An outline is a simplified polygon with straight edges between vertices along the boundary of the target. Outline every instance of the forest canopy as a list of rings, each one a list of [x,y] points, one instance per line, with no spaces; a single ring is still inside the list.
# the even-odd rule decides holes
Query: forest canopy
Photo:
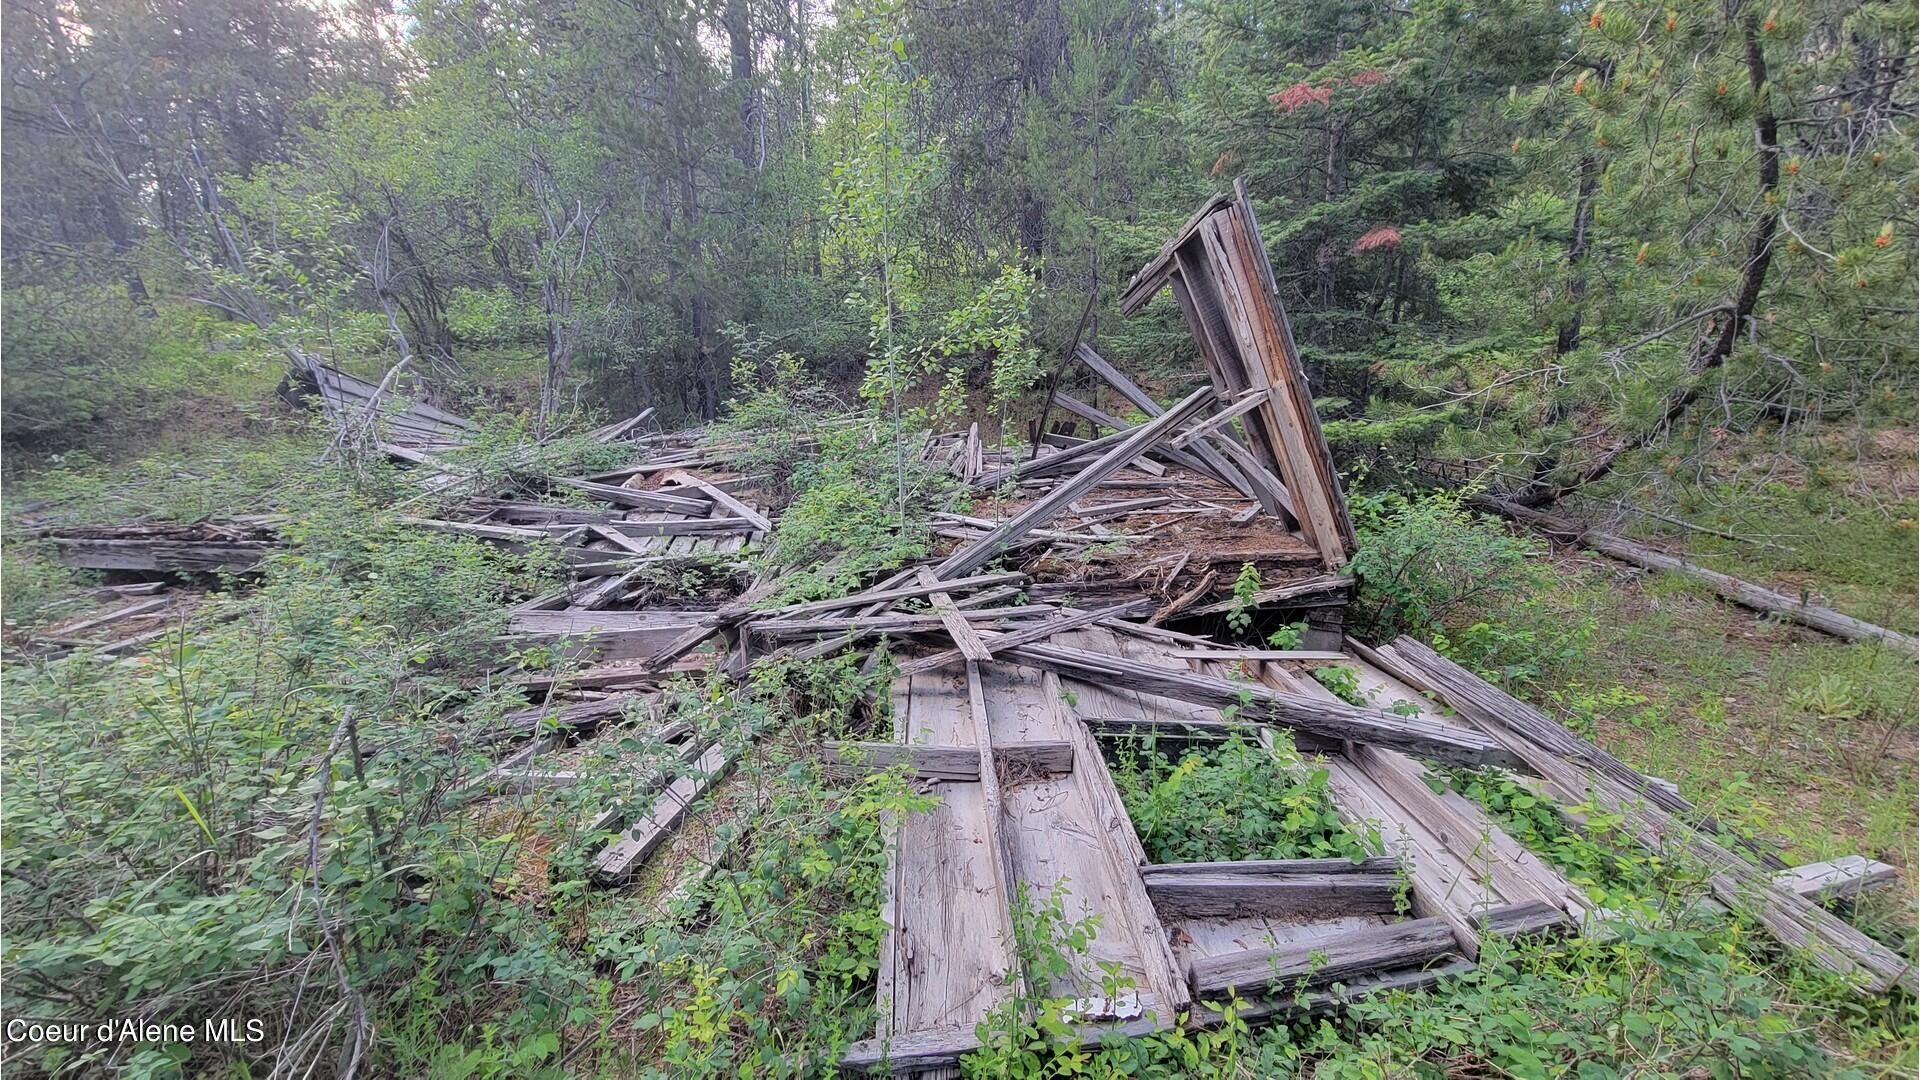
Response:
[[[1909,410],[1915,376],[1913,7],[1893,0],[1602,4],[1212,0],[1171,6],[1087,0],[963,4],[433,0],[399,6],[235,0],[20,2],[5,9],[5,429],[16,445],[56,450],[103,416],[159,416],[179,400],[270,377],[298,354],[374,377],[401,358],[440,383],[498,397],[517,384],[547,412],[582,403],[617,417],[649,404],[684,420],[714,417],[732,391],[734,367],[793,353],[838,387],[918,394],[937,413],[970,401],[1006,407],[1041,383],[1077,334],[1140,373],[1193,371],[1192,351],[1167,303],[1128,323],[1112,309],[1120,286],[1206,193],[1245,177],[1338,454],[1461,462],[1535,502],[1605,477],[1623,462],[1677,469],[1728,433]]]

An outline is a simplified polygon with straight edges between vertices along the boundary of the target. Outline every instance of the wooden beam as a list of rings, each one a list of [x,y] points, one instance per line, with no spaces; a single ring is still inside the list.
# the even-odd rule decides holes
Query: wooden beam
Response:
[[[1191,863],[1141,868],[1149,895],[1162,914],[1198,918],[1226,918],[1261,915],[1307,918],[1330,918],[1362,914],[1394,915],[1402,882],[1397,858],[1374,858],[1359,864],[1344,859],[1270,860],[1239,862]]]
[[[718,506],[725,510],[733,517],[750,522],[758,531],[771,532],[773,527],[769,519],[739,499],[703,478],[684,470],[673,470],[664,474],[664,480],[670,483],[692,487],[706,494]]]
[[[655,510],[668,510],[694,517],[704,516],[709,510],[710,504],[702,500],[645,491],[565,477],[549,477],[548,483],[584,492],[609,503],[636,508]]]
[[[1202,439],[1208,438],[1238,417],[1258,407],[1262,403],[1257,393],[1248,391],[1228,407],[1212,415],[1176,437],[1170,445],[1175,449],[1183,449]]]
[[[890,770],[908,762],[915,776],[923,779],[956,782],[979,782],[981,775],[981,759],[976,747],[891,743],[829,741],[824,744],[823,758],[828,776],[845,777]],[[994,759],[1004,768],[1048,777],[1065,775],[1073,772],[1073,747],[1065,741],[1031,741],[995,746]]]
[[[1137,600],[1091,611],[1063,611],[1061,617],[1000,635],[994,645],[1002,649],[1043,640],[1063,632],[1111,619],[1120,619],[1151,607],[1151,601]],[[899,675],[903,677],[930,671],[965,658],[956,647],[901,664]]]
[[[1187,466],[1197,471],[1215,476],[1247,497],[1257,499],[1268,514],[1293,514],[1284,491],[1274,492],[1276,485],[1268,485],[1246,472],[1243,464],[1226,458],[1208,442],[1187,450],[1171,445],[1160,452],[1174,461],[1190,453],[1198,462]],[[1075,357],[1149,417],[1158,417],[1164,411],[1154,399],[1129,379],[1089,345],[1082,344],[1075,352]]]
[[[992,653],[969,622],[966,614],[956,608],[952,599],[940,586],[940,582],[927,567],[919,569],[920,584],[933,588],[928,594],[929,603],[942,622],[962,655],[974,662],[992,660]]]
[[[1161,441],[1200,410],[1212,396],[1211,388],[1200,389],[1157,419],[1133,430],[1115,447],[1010,520],[1003,523],[977,541],[963,545],[938,566],[936,576],[949,580],[968,573],[998,558],[1014,540],[1058,517],[1068,506]]]
[[[1217,997],[1238,990],[1257,993],[1269,987],[1288,991],[1303,984],[1308,988],[1323,987],[1387,969],[1425,966],[1454,954],[1456,948],[1453,931],[1443,919],[1427,918],[1370,927],[1268,948],[1249,949],[1241,953],[1195,958],[1189,966],[1189,979],[1195,996]]]
[[[1278,691],[1262,685],[1155,667],[1117,657],[1054,645],[1028,644],[1009,649],[990,635],[987,644],[1002,658],[1057,672],[1064,676],[1099,685],[1121,688],[1219,708],[1237,708],[1237,722],[1278,724],[1328,738],[1349,740],[1452,763],[1525,768],[1521,759],[1484,734],[1466,728]]]
[[[1230,661],[1267,661],[1296,663],[1309,665],[1342,664],[1350,663],[1352,659],[1340,651],[1290,650],[1183,649],[1170,651],[1168,655],[1184,659],[1204,659]]]
[[[788,618],[866,605],[924,596],[934,591],[944,591],[950,595],[972,589],[1020,583],[1027,579],[1024,573],[1015,571],[986,574],[946,580],[922,581],[918,584],[875,590],[839,597],[795,604],[766,613],[771,617]]]
[[[1850,855],[1833,860],[1799,865],[1777,872],[1773,880],[1807,899],[1819,903],[1842,899],[1849,899],[1867,892],[1898,884],[1899,876],[1896,867],[1857,855]]]
[[[1295,601],[1294,606],[1311,606],[1315,603],[1337,603],[1353,587],[1353,579],[1339,575],[1323,574],[1263,588],[1245,599],[1232,598],[1193,609],[1191,615],[1219,614],[1235,610],[1252,610],[1271,605],[1283,605],[1287,601]]]
[[[692,807],[730,767],[733,759],[730,750],[717,740],[706,748],[687,774],[676,779],[654,798],[651,805],[639,821],[604,849],[595,860],[595,875],[601,882],[611,883],[625,880],[676,828]]]

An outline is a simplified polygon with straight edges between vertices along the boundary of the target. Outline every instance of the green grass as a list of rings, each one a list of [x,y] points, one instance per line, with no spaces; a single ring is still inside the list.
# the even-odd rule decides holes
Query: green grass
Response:
[[[1515,692],[1545,705],[1575,728],[1645,771],[1672,780],[1695,802],[1722,807],[1730,816],[1783,843],[1791,859],[1811,860],[1858,852],[1907,868],[1914,866],[1916,693],[1920,693],[1912,658],[1878,645],[1850,645],[1804,629],[1779,624],[1727,604],[1683,578],[1639,574],[1604,560],[1570,557],[1526,602],[1498,613],[1479,612],[1504,633],[1455,634],[1455,639],[1533,642],[1552,628],[1584,627],[1579,648],[1534,664],[1517,664],[1497,648],[1463,653],[1494,676],[1519,670],[1526,675],[1506,680]]]

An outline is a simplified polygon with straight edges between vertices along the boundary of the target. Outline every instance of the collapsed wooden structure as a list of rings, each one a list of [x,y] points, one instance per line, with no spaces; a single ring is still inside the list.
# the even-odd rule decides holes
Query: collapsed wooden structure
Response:
[[[725,840],[693,825],[705,800],[738,800],[724,782],[740,746],[695,729],[668,706],[662,684],[687,671],[745,672],[759,658],[816,658],[885,640],[900,663],[890,690],[891,736],[820,747],[828,776],[903,768],[939,797],[932,810],[899,821],[892,845],[877,982],[878,1029],[845,1054],[847,1070],[948,1074],[979,1042],[979,1024],[1041,994],[1066,998],[1086,1041],[1219,1022],[1230,999],[1245,1019],[1312,1014],[1375,989],[1421,986],[1471,968],[1487,939],[1595,932],[1612,916],[1433,773],[1441,764],[1504,768],[1525,776],[1562,807],[1599,806],[1648,848],[1707,867],[1718,900],[1756,912],[1768,931],[1870,993],[1914,982],[1912,969],[1817,902],[1886,879],[1886,868],[1860,861],[1800,872],[1731,845],[1679,795],[1410,639],[1371,650],[1341,632],[1354,534],[1249,204],[1243,189],[1210,201],[1125,290],[1129,312],[1170,286],[1199,347],[1210,385],[1163,405],[1085,346],[1077,358],[1148,420],[1135,426],[1069,396],[1055,401],[1095,429],[1086,440],[1054,434],[1028,453],[984,446],[978,427],[931,439],[923,455],[983,496],[971,513],[936,517],[937,553],[849,596],[777,605],[779,586],[743,558],[775,529],[780,506],[768,477],[739,472],[733,453],[691,434],[636,434],[645,414],[595,434],[633,442],[637,461],[604,475],[530,478],[516,497],[473,497],[415,525],[507,545],[554,544],[572,573],[568,586],[510,611],[505,645],[551,645],[581,661],[563,674],[524,677],[528,708],[459,740],[492,751],[498,764],[478,783],[504,793],[579,782],[567,749],[613,728],[660,751],[628,779],[625,795],[579,825],[603,884],[624,884],[683,844],[698,850],[681,865],[711,868]],[[1273,770],[1324,769],[1337,815],[1380,845],[1372,859],[1151,864],[1131,821],[1102,747],[1142,736],[1200,745],[1237,736],[1269,748]],[[1015,941],[1016,898],[1058,891],[1068,918],[1099,917],[1089,953],[1051,986],[1032,986]],[[1173,630],[1166,623],[1254,609],[1308,622],[1302,649],[1251,649]],[[455,437],[443,417],[421,413],[409,445],[382,440],[431,478]],[[1340,699],[1310,675],[1328,663],[1352,669],[1365,705]],[[379,388],[343,379],[318,385],[343,410],[376,401]],[[1261,575],[1251,594],[1233,587],[1246,564]]]
[[[937,554],[849,596],[773,607],[774,581],[754,581],[728,602],[624,609],[638,593],[617,567],[753,544],[778,517],[753,478],[732,473],[724,454],[682,447],[618,473],[555,483],[608,505],[603,514],[504,506],[461,527],[543,529],[569,543],[581,584],[514,612],[514,633],[526,639],[579,642],[598,662],[566,683],[611,696],[558,709],[568,726],[653,707],[656,682],[671,670],[717,665],[739,673],[758,657],[816,657],[885,640],[902,662],[891,688],[892,738],[821,747],[829,776],[905,768],[939,798],[933,810],[901,820],[893,842],[877,988],[879,1029],[846,1052],[847,1070],[948,1074],[979,1044],[979,1025],[1040,994],[1068,999],[1086,1041],[1219,1021],[1229,999],[1243,1018],[1284,1017],[1333,1008],[1358,993],[1427,984],[1471,968],[1487,938],[1602,932],[1613,916],[1431,771],[1444,764],[1509,768],[1569,808],[1594,799],[1632,823],[1637,841],[1710,868],[1721,900],[1754,909],[1776,935],[1873,993],[1914,978],[1901,960],[1817,904],[1818,898],[1884,878],[1888,868],[1864,862],[1796,871],[1732,847],[1678,795],[1410,640],[1372,651],[1340,633],[1352,532],[1244,194],[1212,201],[1128,290],[1131,308],[1170,283],[1200,343],[1211,386],[1163,405],[1085,346],[1077,357],[1148,420],[1134,427],[1076,398],[1055,400],[1095,429],[1089,439],[1049,434],[1033,452],[986,447],[976,427],[931,439],[923,454],[983,496],[971,513],[936,517]],[[1199,744],[1236,734],[1270,747],[1274,769],[1324,768],[1337,814],[1383,846],[1371,859],[1152,865],[1132,826],[1102,745],[1143,736]],[[661,849],[732,764],[726,749],[690,738],[674,745],[690,770],[660,777],[594,823],[618,830],[595,863],[604,882],[626,882]],[[1015,943],[1016,898],[1058,891],[1068,918],[1100,917],[1088,954],[1054,986],[1032,987]],[[1245,649],[1164,626],[1244,606],[1307,616],[1310,638],[1297,650]],[[1353,669],[1367,704],[1342,702],[1309,674],[1330,662]],[[1233,576],[1251,562],[1262,577],[1252,596],[1233,596]]]

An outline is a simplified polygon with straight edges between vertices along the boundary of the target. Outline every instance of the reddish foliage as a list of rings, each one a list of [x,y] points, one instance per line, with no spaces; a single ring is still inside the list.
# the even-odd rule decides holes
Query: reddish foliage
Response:
[[[1289,114],[1310,104],[1326,104],[1331,98],[1333,85],[1313,86],[1303,81],[1269,96],[1268,100],[1276,106],[1276,111]]]
[[[1397,250],[1402,240],[1400,232],[1392,226],[1380,226],[1366,233],[1355,242],[1352,249],[1355,254],[1381,249]]]
[[[1369,87],[1381,84],[1385,81],[1386,77],[1384,73],[1374,70],[1369,70],[1356,73],[1348,80],[1349,84],[1355,87]]]

